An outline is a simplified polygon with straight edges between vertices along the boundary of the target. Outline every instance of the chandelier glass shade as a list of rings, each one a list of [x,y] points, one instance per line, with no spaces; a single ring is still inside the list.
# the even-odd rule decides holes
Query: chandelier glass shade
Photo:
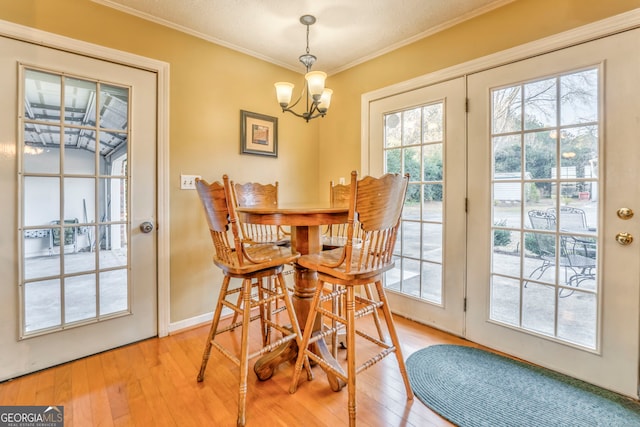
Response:
[[[288,112],[307,121],[319,117],[324,117],[329,108],[333,91],[325,87],[326,73],[319,71],[310,71],[317,58],[309,52],[309,26],[316,22],[316,18],[310,15],[304,15],[300,18],[300,22],[307,27],[306,49],[306,53],[299,57],[299,61],[305,66],[306,70],[304,85],[303,89],[299,97],[292,103],[291,101],[295,85],[288,82],[279,82],[275,83],[277,101],[281,107],[283,112]],[[304,97],[306,105],[305,111],[301,113],[296,112],[293,110]]]

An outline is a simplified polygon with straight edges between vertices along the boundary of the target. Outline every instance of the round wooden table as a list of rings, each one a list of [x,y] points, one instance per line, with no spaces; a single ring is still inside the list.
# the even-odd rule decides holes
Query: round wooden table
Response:
[[[325,225],[346,223],[348,218],[348,207],[331,207],[328,201],[323,203],[301,204],[282,204],[276,207],[240,207],[236,208],[240,221],[246,223],[287,226],[291,226],[291,241],[292,249],[303,255],[320,252],[322,248],[322,236],[321,227]],[[317,273],[296,265],[294,271],[295,276],[294,285],[293,303],[296,316],[301,329],[304,328],[312,299],[317,285]],[[276,366],[286,361],[293,360],[297,357],[297,348],[294,343],[289,343],[259,359],[254,366],[254,370],[261,380],[265,380],[271,377]],[[324,340],[319,340],[315,345],[314,351],[325,359],[332,360],[331,354]],[[339,390],[345,385],[332,375],[328,376],[331,387],[335,392]],[[314,324],[314,331],[322,329],[319,317]],[[339,364],[336,360],[332,365],[339,369]]]

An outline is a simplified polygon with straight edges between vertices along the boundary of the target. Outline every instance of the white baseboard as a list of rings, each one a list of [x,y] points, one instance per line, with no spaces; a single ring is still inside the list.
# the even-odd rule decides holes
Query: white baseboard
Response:
[[[199,326],[210,323],[213,317],[213,312],[209,312],[201,315],[190,318],[177,322],[173,322],[169,324],[168,332],[169,334],[176,333],[181,331]],[[222,318],[232,314],[232,310],[224,308],[221,314]]]

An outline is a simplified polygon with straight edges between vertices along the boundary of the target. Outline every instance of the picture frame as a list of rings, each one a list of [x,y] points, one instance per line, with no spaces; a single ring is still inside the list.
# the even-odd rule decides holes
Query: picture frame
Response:
[[[240,150],[241,154],[248,154],[277,157],[278,136],[277,121],[276,117],[241,110],[241,145]]]

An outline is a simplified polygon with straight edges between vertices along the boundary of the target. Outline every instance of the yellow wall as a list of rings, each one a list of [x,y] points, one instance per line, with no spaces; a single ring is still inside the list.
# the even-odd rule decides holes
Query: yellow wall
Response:
[[[0,19],[164,61],[170,63],[170,150],[171,322],[177,322],[211,311],[219,283],[219,272],[210,264],[211,248],[200,206],[194,191],[179,191],[179,173],[198,174],[209,180],[218,179],[225,172],[237,181],[279,181],[283,200],[326,198],[329,180],[349,176],[349,171],[360,168],[360,102],[361,94],[447,67],[640,7],[640,0],[519,0],[442,32],[330,77],[327,84],[335,90],[331,110],[326,118],[308,123],[288,115],[282,115],[274,99],[272,82],[282,80],[296,81],[300,75],[265,62],[84,0],[0,0]],[[239,113],[241,109],[277,116],[279,120],[279,157],[275,159],[239,154]]]

